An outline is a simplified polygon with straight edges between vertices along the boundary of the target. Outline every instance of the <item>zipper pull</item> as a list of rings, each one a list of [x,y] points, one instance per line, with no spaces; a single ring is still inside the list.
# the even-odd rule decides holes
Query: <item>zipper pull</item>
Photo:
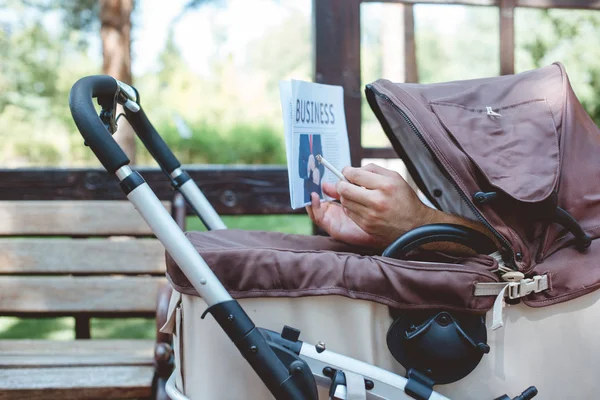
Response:
[[[496,199],[498,195],[497,192],[483,192],[479,191],[481,192],[476,192],[473,196],[473,200],[477,203],[482,205],[487,203]]]
[[[486,107],[488,117],[489,116],[494,116],[499,117],[502,115],[493,111],[492,107],[488,106],[489,107]]]

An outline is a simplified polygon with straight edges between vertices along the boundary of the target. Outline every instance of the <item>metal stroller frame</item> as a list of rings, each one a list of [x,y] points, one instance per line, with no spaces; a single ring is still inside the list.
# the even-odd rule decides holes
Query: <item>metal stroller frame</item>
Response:
[[[140,105],[137,90],[108,76],[89,76],[81,79],[72,86],[69,103],[73,118],[86,143],[90,147],[107,171],[117,176],[121,188],[209,307],[204,314],[211,313],[276,399],[317,399],[316,385],[330,388],[330,398],[346,399],[348,381],[345,372],[364,379],[368,399],[395,399],[406,398],[440,400],[448,398],[432,390],[431,385],[419,379],[419,373],[410,370],[406,378],[369,364],[326,350],[322,343],[315,345],[298,341],[300,331],[286,326],[281,333],[256,327],[237,301],[233,299],[172,218],[140,174],[129,167],[129,159],[111,136],[116,130],[116,105],[121,104],[125,111],[125,115],[141,140],[169,178],[174,188],[180,191],[209,230],[227,229],[222,220],[150,123]],[[422,236],[396,241],[386,253],[390,254],[414,245]],[[174,399],[186,399],[175,387],[173,374],[167,384],[167,394]],[[532,398],[537,392],[533,387],[514,399],[523,400]],[[461,242],[472,245],[473,238],[466,233]],[[101,110],[98,116],[92,98],[97,98]],[[502,396],[497,399],[506,400],[509,396]]]

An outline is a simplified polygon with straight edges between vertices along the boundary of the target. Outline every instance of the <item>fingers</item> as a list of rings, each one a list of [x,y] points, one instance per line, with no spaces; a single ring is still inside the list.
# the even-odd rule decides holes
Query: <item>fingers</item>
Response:
[[[362,216],[364,216],[368,215],[368,213],[369,209],[365,206],[361,204],[348,199],[344,197],[341,198],[341,203],[344,208],[349,210]]]
[[[392,178],[396,178],[399,174],[395,171],[390,170],[382,167],[378,165],[371,163],[370,163],[361,168],[363,168],[363,169],[374,173]]]
[[[315,224],[320,225],[322,222],[325,215],[326,208],[321,202],[321,200],[318,194],[312,191],[311,196],[311,205],[310,207],[312,216],[311,218]]]
[[[339,195],[340,199],[344,198],[344,199],[352,201],[363,205],[364,206],[369,206],[373,201],[373,197],[376,195],[374,191],[363,187],[357,186],[347,182],[339,181],[336,185],[336,189]]]
[[[389,179],[390,178],[383,175],[374,173],[361,168],[345,167],[344,168],[341,173],[351,182],[356,185],[364,187],[370,189],[376,189],[381,187],[386,184]]]
[[[339,200],[340,196],[336,188],[336,185],[328,182],[324,182],[322,183],[322,187],[323,193],[324,193],[328,196],[337,200]]]

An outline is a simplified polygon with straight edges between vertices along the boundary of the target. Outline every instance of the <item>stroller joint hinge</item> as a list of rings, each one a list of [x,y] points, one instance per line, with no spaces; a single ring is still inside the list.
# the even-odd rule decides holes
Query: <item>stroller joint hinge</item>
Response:
[[[405,389],[405,393],[411,397],[418,400],[425,400],[429,399],[433,391],[433,386],[435,383],[434,381],[425,375],[413,369],[409,369],[407,373],[408,382],[406,384]]]

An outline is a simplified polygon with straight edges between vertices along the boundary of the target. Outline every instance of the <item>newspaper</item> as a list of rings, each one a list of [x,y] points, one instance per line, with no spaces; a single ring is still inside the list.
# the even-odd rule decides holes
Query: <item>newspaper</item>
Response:
[[[280,82],[280,93],[283,114],[291,207],[296,210],[310,203],[311,192],[317,193],[323,201],[328,199],[322,191],[322,182],[336,182],[340,179],[317,160],[319,155],[340,171],[345,166],[350,165],[350,154],[343,100],[343,87],[292,80]]]

